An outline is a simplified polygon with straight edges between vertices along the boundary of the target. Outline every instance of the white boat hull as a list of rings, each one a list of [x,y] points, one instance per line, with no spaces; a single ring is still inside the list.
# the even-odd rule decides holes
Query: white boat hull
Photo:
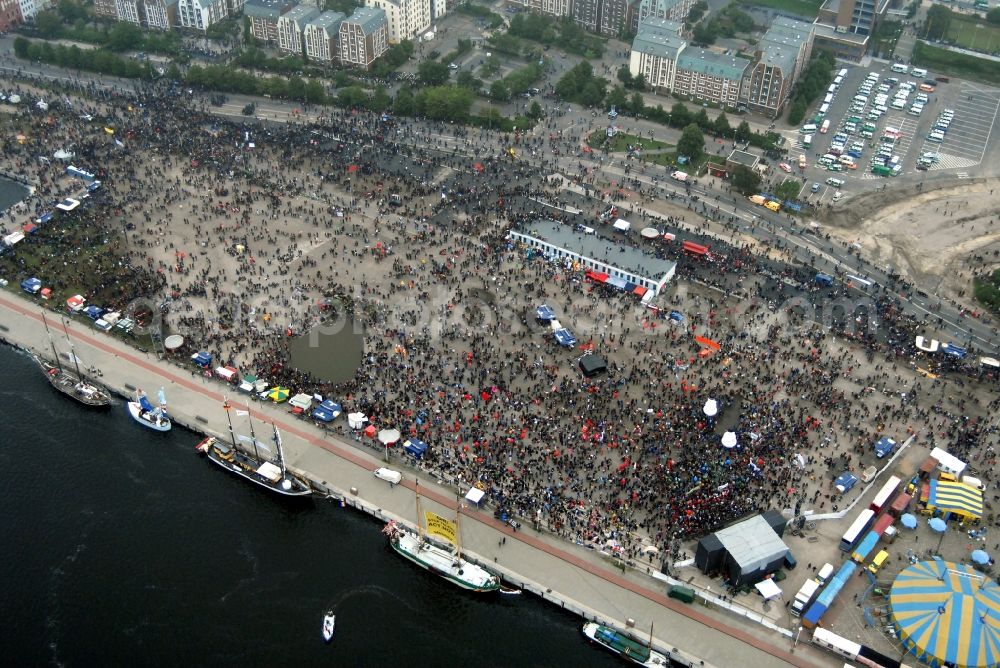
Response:
[[[324,641],[328,643],[331,641],[334,633],[335,625],[335,615],[328,613],[324,618],[323,622],[322,633]]]
[[[170,430],[172,426],[170,419],[164,416],[151,416],[149,412],[142,410],[141,405],[137,402],[127,402],[127,409],[132,418],[140,424],[150,429],[161,432],[165,432]]]
[[[397,552],[412,562],[425,569],[434,573],[466,590],[480,592],[487,592],[499,589],[499,579],[478,565],[456,558],[454,554],[428,541],[422,541],[417,535],[399,527],[397,536],[391,539],[390,543]]]

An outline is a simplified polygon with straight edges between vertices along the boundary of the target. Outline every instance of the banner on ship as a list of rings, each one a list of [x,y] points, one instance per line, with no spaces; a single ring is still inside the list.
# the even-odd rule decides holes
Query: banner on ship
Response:
[[[453,545],[457,544],[457,530],[456,523],[434,513],[429,511],[425,511],[425,517],[428,535],[435,536],[447,541]]]

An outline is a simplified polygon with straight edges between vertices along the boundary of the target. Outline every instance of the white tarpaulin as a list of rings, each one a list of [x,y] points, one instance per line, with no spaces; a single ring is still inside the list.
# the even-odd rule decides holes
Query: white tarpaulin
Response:
[[[703,411],[705,415],[711,417],[715,416],[718,412],[718,405],[716,400],[712,399],[708,399],[703,407]]]
[[[357,412],[348,414],[348,424],[351,429],[358,430],[363,429],[367,421],[367,417],[362,413]]]
[[[622,219],[618,219],[613,223],[613,227],[617,230],[621,231],[626,232],[630,229],[630,223]]]
[[[292,397],[288,402],[291,406],[305,410],[311,407],[312,403],[312,394],[300,393]]]
[[[472,487],[465,496],[465,499],[471,503],[477,505],[481,502],[485,495],[484,491],[475,487]]]
[[[760,593],[765,600],[781,597],[783,591],[774,583],[773,579],[765,579],[754,586]]]
[[[396,429],[384,429],[378,432],[378,440],[385,445],[389,445],[398,442],[401,437],[401,432]]]
[[[729,448],[734,448],[738,442],[736,433],[731,431],[727,431],[722,435],[721,439],[721,443],[724,447]]]
[[[8,235],[3,238],[4,243],[8,246],[12,246],[17,243],[23,240],[26,237],[22,231],[17,231],[13,233]]]

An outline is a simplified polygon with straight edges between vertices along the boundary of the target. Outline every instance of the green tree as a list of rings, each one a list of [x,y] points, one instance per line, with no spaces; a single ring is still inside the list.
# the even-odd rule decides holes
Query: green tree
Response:
[[[617,77],[620,82],[627,88],[631,87],[633,83],[633,77],[628,66],[624,65],[617,71]]]
[[[782,200],[795,200],[802,188],[802,183],[795,179],[785,179],[775,190],[775,195]]]
[[[314,79],[310,79],[305,86],[304,96],[307,103],[314,104],[322,104],[326,102],[327,98],[323,85],[319,80]]]
[[[1000,24],[1000,7],[995,7],[988,11],[986,15],[986,19],[989,23],[994,24]]]
[[[700,21],[694,28],[692,34],[692,40],[696,45],[709,46],[715,42],[717,35],[714,24],[709,21]]]
[[[493,101],[504,102],[511,100],[511,92],[509,87],[505,81],[501,80],[496,80],[490,87],[489,96]]]
[[[759,192],[760,188],[761,178],[759,174],[740,164],[735,170],[730,178],[731,184],[743,195],[748,196]]]
[[[479,69],[479,74],[483,77],[493,77],[500,71],[501,63],[500,59],[496,54],[492,54],[484,60],[483,64]]]
[[[542,109],[537,101],[533,101],[531,105],[527,115],[531,118],[536,120],[542,118]]]
[[[939,40],[944,38],[948,34],[953,14],[950,9],[942,5],[934,3],[928,10],[924,25],[925,38],[932,40]]]
[[[392,100],[384,86],[378,86],[368,103],[368,107],[372,112],[381,113],[392,109]]]
[[[471,70],[461,70],[456,77],[456,85],[462,87],[467,88],[475,92],[479,91],[482,85],[482,81],[477,77],[473,73]]]
[[[713,128],[713,124],[710,118],[709,118],[705,109],[701,108],[694,116],[691,122],[695,124],[704,132],[711,131]]]
[[[590,80],[584,87],[578,97],[578,101],[582,104],[589,106],[601,106],[604,99],[606,90],[604,80],[595,78]]]
[[[393,104],[393,110],[396,115],[401,116],[413,116],[416,109],[414,97],[411,89],[407,87],[402,87],[396,94]]]
[[[68,24],[72,24],[79,20],[87,21],[88,17],[88,12],[86,8],[79,3],[73,0],[60,0],[58,7],[58,12],[62,19]]]
[[[704,152],[705,140],[700,128],[696,123],[691,123],[684,128],[677,145],[678,154],[686,156],[693,161],[698,161],[702,156]]]
[[[625,89],[621,86],[617,86],[608,93],[606,100],[606,104],[609,108],[613,107],[619,110],[624,110],[628,103],[628,98]]]
[[[368,101],[368,97],[366,91],[359,86],[349,86],[339,90],[337,94],[338,104],[346,108],[355,108],[365,106]]]
[[[800,98],[796,98],[790,106],[787,118],[789,125],[795,126],[800,124],[804,118],[807,108],[806,102]]]
[[[297,101],[304,101],[306,94],[306,84],[304,79],[298,76],[294,76],[288,79],[288,90],[287,94],[289,99]]]
[[[136,25],[127,21],[118,21],[107,34],[105,47],[114,52],[121,52],[134,50],[138,50],[143,44],[143,34],[140,28]]]
[[[21,36],[16,36],[13,46],[16,57],[20,59],[29,59],[29,50],[31,45],[30,41]]]
[[[717,136],[727,137],[732,133],[732,129],[724,112],[717,117],[713,123],[713,130]]]
[[[644,98],[640,93],[636,92],[631,97],[628,106],[630,111],[634,116],[638,116],[643,113],[645,106]]]
[[[425,60],[419,64],[417,74],[420,81],[427,86],[437,86],[442,85],[448,81],[450,74],[448,66],[443,63],[433,60]]]
[[[62,21],[57,13],[50,11],[43,11],[37,13],[35,17],[35,28],[40,37],[47,39],[56,39],[60,37],[63,31],[63,25]]]
[[[747,121],[743,120],[735,130],[735,137],[737,141],[742,142],[748,141],[753,133]]]
[[[640,74],[633,78],[632,83],[632,88],[635,90],[640,92],[645,91],[647,86],[644,74]]]
[[[670,125],[674,127],[683,127],[687,125],[691,122],[691,116],[690,112],[686,106],[679,102],[677,102],[672,107],[669,115],[670,119]]]

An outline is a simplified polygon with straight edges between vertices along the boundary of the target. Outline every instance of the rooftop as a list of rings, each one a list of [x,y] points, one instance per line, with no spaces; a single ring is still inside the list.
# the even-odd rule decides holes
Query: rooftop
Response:
[[[729,157],[727,159],[728,162],[732,162],[752,168],[754,166],[759,162],[760,157],[745,151],[737,150],[733,150]]]
[[[633,41],[632,50],[641,53],[667,58],[671,60],[676,60],[681,50],[686,46],[686,42],[678,35],[682,25],[676,22],[655,18],[648,18],[640,24],[638,33]]]
[[[742,58],[730,56],[710,51],[700,50],[694,53],[691,49],[687,49],[678,58],[677,67],[693,71],[703,75],[740,81],[749,65],[750,61]]]
[[[281,19],[295,23],[299,29],[319,15],[319,11],[315,6],[299,5],[294,7],[280,17]]]
[[[845,33],[837,32],[834,26],[830,26],[825,24],[816,23],[814,33],[815,37],[820,37],[825,39],[847,43],[860,47],[864,46],[871,36],[847,32]]]
[[[765,564],[775,557],[779,557],[788,551],[788,547],[761,515],[757,515],[746,520],[716,532],[716,537],[735,562],[743,568],[756,568],[758,563]]]
[[[351,23],[359,24],[362,30],[366,35],[374,33],[378,29],[381,24],[387,24],[387,19],[384,10],[366,6],[364,7],[358,7],[349,18],[344,20]]]
[[[324,29],[332,29],[331,32],[336,32],[339,28],[340,23],[346,18],[346,15],[340,12],[329,10],[325,11],[316,18],[308,23],[308,25]]]
[[[288,0],[248,0],[244,6],[244,12],[248,16],[263,18],[275,21],[280,17],[282,9],[289,4]]]
[[[539,220],[514,230],[576,254],[646,278],[658,279],[664,275],[669,273],[676,267],[676,263],[647,254],[634,247],[620,244],[599,236],[575,231],[572,226],[548,220]]]

